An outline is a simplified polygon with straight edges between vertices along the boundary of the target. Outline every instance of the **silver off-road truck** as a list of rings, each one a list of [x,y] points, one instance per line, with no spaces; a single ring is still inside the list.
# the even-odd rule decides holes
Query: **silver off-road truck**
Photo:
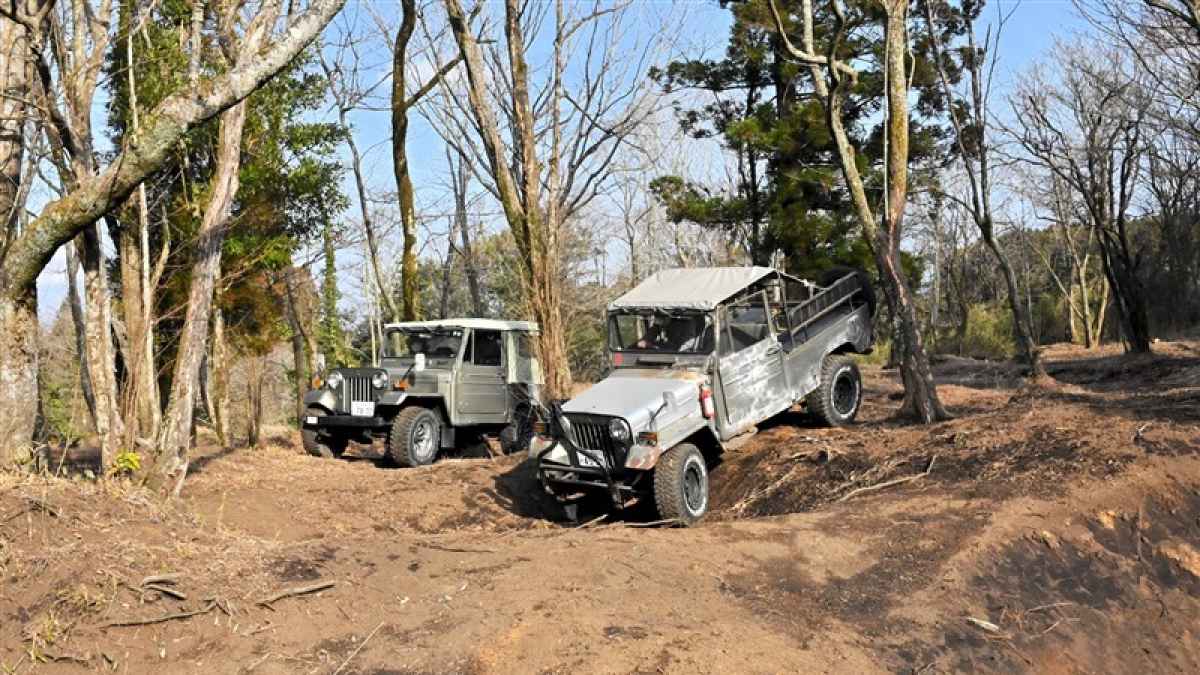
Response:
[[[661,517],[689,525],[704,516],[708,506],[708,468],[731,440],[752,430],[758,423],[800,403],[828,425],[846,425],[856,417],[863,391],[858,367],[848,354],[871,351],[875,292],[864,274],[843,267],[816,284],[764,267],[669,269],[655,274],[608,306],[608,348],[612,369],[605,378],[566,403],[552,405],[544,422],[537,422],[530,450],[543,488],[562,503],[569,517],[576,518],[579,501],[590,493],[605,493],[618,510],[638,498],[652,499]]]
[[[539,328],[534,323],[469,318],[385,324],[379,367],[331,369],[305,397],[306,411],[302,426],[303,445],[309,454],[325,457],[339,457],[351,440],[370,444],[373,439],[384,439],[387,455],[399,465],[413,467],[432,463],[441,449],[455,448],[457,431],[498,431],[506,452],[527,447],[543,376],[532,345]]]

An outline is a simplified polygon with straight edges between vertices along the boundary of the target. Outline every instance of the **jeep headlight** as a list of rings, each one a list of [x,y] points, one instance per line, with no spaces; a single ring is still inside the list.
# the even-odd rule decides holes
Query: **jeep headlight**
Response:
[[[627,422],[620,418],[615,418],[610,421],[609,430],[611,437],[618,442],[622,444],[628,444],[631,437],[631,431]]]
[[[383,371],[378,371],[372,377],[372,386],[376,389],[382,389],[388,385],[388,378],[387,373]]]
[[[340,389],[343,383],[343,375],[337,371],[332,371],[326,379],[326,384],[330,390],[335,390]]]

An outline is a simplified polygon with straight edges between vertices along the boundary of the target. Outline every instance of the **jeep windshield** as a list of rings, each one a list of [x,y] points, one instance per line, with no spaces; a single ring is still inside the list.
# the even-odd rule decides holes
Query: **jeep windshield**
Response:
[[[693,313],[675,313],[649,312],[624,312],[609,314],[609,338],[611,350],[615,352],[646,352],[670,354],[707,354],[713,351],[714,335],[711,318],[707,314]]]
[[[437,362],[441,365],[451,364],[458,356],[462,341],[462,329],[391,329],[386,332],[383,347],[383,358],[412,360],[419,353],[423,353],[428,361]]]

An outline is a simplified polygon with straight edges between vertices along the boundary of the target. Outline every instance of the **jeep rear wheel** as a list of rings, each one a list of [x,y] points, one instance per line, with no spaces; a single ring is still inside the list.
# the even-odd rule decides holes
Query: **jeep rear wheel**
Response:
[[[822,364],[819,388],[809,394],[806,400],[809,410],[828,426],[845,426],[852,423],[860,408],[863,394],[861,376],[856,363],[848,356],[831,354],[826,356]]]
[[[303,424],[301,430],[302,444],[307,453],[313,456],[330,459],[340,457],[347,447],[347,440],[330,430],[323,431],[317,427]],[[306,417],[325,417],[325,411],[316,407],[308,407],[305,412]]]
[[[660,518],[674,520],[683,525],[691,525],[704,516],[708,505],[708,475],[704,457],[695,445],[683,443],[669,450],[660,457],[654,471],[654,499]]]
[[[415,467],[431,464],[436,457],[440,446],[440,437],[441,421],[439,415],[431,409],[413,406],[403,409],[394,420],[388,436],[387,453],[396,464],[407,467]]]

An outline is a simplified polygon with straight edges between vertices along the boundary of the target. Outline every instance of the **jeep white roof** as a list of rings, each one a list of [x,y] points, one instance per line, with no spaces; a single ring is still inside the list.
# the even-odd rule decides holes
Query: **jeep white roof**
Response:
[[[450,319],[393,323],[385,324],[384,329],[399,328],[403,329],[414,328],[432,328],[437,327],[460,328],[467,328],[487,330],[538,332],[538,326],[535,322],[519,321],[511,321],[475,318],[454,318]]]
[[[655,273],[609,304],[609,310],[638,309],[683,309],[705,311],[711,310],[746,287],[776,272],[772,267],[710,267],[667,269]]]

